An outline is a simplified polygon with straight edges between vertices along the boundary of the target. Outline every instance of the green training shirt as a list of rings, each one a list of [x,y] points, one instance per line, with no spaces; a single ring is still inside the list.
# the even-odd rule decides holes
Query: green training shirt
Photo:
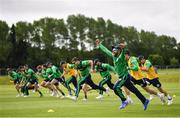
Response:
[[[120,76],[118,77],[122,77],[128,75],[127,63],[125,57],[125,49],[122,49],[121,54],[117,57],[113,56],[112,52],[110,51],[105,47],[101,44],[99,44],[99,48],[110,57],[113,59],[113,62],[116,73]]]
[[[18,77],[20,77],[18,73],[14,71],[11,71],[9,76],[12,78],[10,79],[14,81],[18,79],[20,78]]]
[[[28,77],[30,80],[34,80],[38,78],[37,77],[34,71],[30,68],[29,68],[27,72]]]
[[[46,69],[42,69],[41,71],[41,75],[44,80],[48,80],[49,79],[47,73],[46,74]]]
[[[52,80],[53,78],[53,74],[52,76],[53,73],[52,68],[47,68],[46,70],[46,74],[49,80]]]
[[[90,64],[89,60],[83,60],[85,61],[80,61],[80,65],[79,63],[77,66],[73,65],[73,66],[71,65],[70,67],[72,68],[74,66],[74,68],[80,71],[81,76],[84,77],[89,75],[90,74],[89,70],[90,72]]]
[[[110,76],[110,72],[108,71],[113,71],[115,73],[114,67],[113,67],[108,64],[102,63],[101,65],[97,65],[95,66],[95,70],[98,72],[100,72],[100,75],[104,78],[108,76]]]
[[[54,73],[52,73],[54,78],[59,78],[62,74],[58,68],[59,67],[57,67],[53,65],[51,68],[52,68],[52,72]]]

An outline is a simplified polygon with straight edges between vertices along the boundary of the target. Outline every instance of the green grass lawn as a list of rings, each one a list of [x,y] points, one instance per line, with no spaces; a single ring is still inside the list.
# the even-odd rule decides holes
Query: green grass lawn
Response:
[[[46,116],[53,117],[180,117],[180,74],[178,74],[179,70],[173,71],[175,70],[160,70],[159,72],[162,82],[164,88],[172,95],[177,95],[174,99],[174,103],[170,106],[164,105],[161,104],[160,99],[156,97],[151,101],[147,111],[143,111],[143,107],[140,101],[132,94],[133,101],[134,99],[134,104],[127,106],[127,108],[123,110],[119,110],[120,101],[118,97],[114,95],[113,91],[110,91],[110,96],[105,95],[104,99],[100,101],[95,99],[96,96],[98,96],[98,91],[93,90],[88,93],[88,101],[82,101],[83,95],[82,91],[77,102],[75,102],[69,99],[63,99],[52,97],[48,94],[46,89],[42,88],[44,94],[44,98],[39,98],[37,93],[30,92],[30,97],[26,98],[22,97],[16,98],[16,92],[13,85],[9,84],[9,80],[5,77],[0,77],[0,117],[48,117]],[[149,98],[149,95],[143,91],[140,87],[138,87],[147,98]],[[93,77],[98,82],[96,78],[100,77],[96,74],[94,74]],[[49,109],[53,109],[55,112],[51,113],[47,112]],[[63,90],[67,93],[67,90]],[[115,80],[115,77],[112,78]]]

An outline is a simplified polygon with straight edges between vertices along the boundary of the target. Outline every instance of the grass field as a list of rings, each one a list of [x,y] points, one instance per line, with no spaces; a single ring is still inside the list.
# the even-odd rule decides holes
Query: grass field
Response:
[[[96,100],[95,97],[98,96],[98,92],[93,90],[88,93],[88,101],[82,101],[83,96],[82,91],[79,98],[77,102],[75,102],[69,99],[63,99],[52,97],[48,94],[46,89],[41,88],[44,94],[44,98],[39,98],[37,93],[30,92],[30,97],[26,98],[20,97],[16,99],[16,92],[13,85],[9,84],[8,76],[0,77],[0,117],[180,117],[180,70],[178,69],[176,70],[160,70],[159,73],[163,87],[172,95],[177,95],[174,99],[174,103],[170,106],[164,105],[161,104],[160,99],[156,97],[151,101],[147,111],[143,111],[143,107],[139,100],[132,94],[133,101],[134,99],[134,104],[127,106],[127,108],[123,110],[118,109],[120,102],[119,98],[114,95],[113,91],[110,92],[110,96],[105,95],[104,99],[100,101]],[[93,78],[98,82],[97,78],[100,76],[94,73]],[[138,87],[147,98],[149,95],[143,91],[140,87]],[[52,108],[55,112],[50,113],[46,111]],[[63,90],[67,93],[65,89]]]

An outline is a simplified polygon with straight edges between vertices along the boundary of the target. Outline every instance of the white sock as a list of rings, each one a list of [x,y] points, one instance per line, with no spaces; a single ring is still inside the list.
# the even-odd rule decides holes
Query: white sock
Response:
[[[157,96],[160,97],[161,97],[161,93],[157,93]]]
[[[127,95],[127,99],[131,99],[130,95]]]

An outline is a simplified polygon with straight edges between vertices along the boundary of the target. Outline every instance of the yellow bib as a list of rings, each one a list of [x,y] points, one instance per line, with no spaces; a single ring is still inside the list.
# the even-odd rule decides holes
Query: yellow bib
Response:
[[[138,67],[138,71],[130,70],[130,74],[134,79],[139,80],[143,79],[144,77],[144,76],[141,70],[140,69],[139,65]],[[128,62],[129,69],[130,68],[134,67],[133,66],[133,64],[131,62],[131,57]]]
[[[151,66],[148,70],[146,74],[146,77],[151,80],[158,77],[158,75],[155,70],[153,66]]]
[[[70,69],[72,68],[69,68],[68,63],[66,67],[65,66],[65,71],[68,72],[69,77],[70,76],[75,76],[76,78],[77,72],[74,68]]]

